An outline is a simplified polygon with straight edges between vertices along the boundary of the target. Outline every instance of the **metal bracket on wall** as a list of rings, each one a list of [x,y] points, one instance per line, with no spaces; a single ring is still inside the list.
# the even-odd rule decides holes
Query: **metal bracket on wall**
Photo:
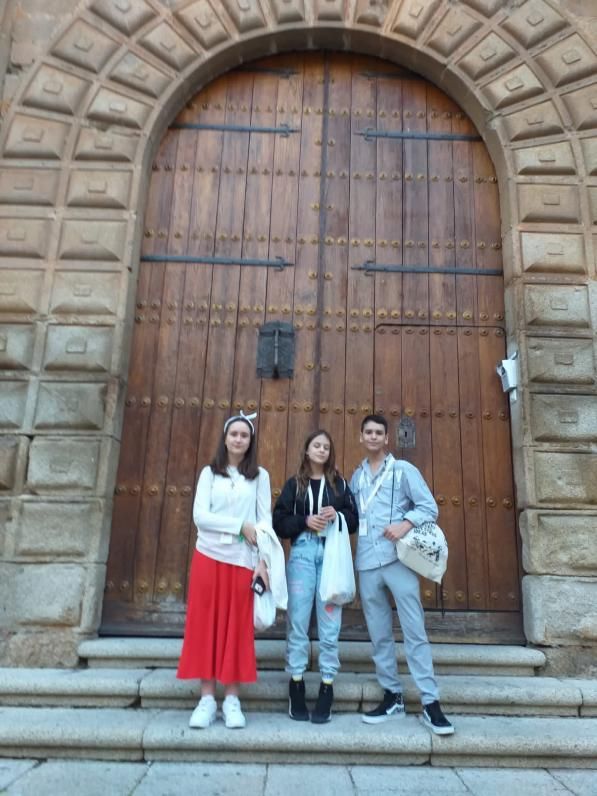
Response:
[[[462,275],[493,276],[502,276],[504,272],[500,269],[489,269],[465,267],[453,267],[433,266],[428,264],[417,266],[411,266],[388,264],[378,264],[370,260],[359,266],[352,266],[352,270],[364,271],[366,275],[370,275],[376,272],[387,272],[428,274],[432,273]]]
[[[294,263],[288,261],[281,257],[277,257],[273,259],[240,258],[209,256],[175,255],[159,254],[147,254],[140,257],[142,262],[167,262],[235,266],[257,266],[274,268],[278,270],[294,266]]]

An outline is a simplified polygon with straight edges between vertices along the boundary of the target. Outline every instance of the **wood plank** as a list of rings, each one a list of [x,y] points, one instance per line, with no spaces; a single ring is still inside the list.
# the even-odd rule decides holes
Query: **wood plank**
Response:
[[[463,490],[464,524],[466,536],[466,555],[465,562],[468,586],[468,606],[474,610],[489,608],[488,548],[487,542],[485,491],[483,463],[483,447],[481,397],[481,381],[479,351],[479,337],[476,329],[460,327],[458,331],[458,366],[459,372],[461,456],[463,464]]]
[[[298,205],[300,175],[301,134],[295,133],[285,137],[277,136],[274,142],[269,240],[270,257],[280,257],[295,264],[297,259]],[[266,379],[261,382],[261,406],[267,403],[274,409],[262,414],[260,421],[259,442],[260,460],[267,462],[274,499],[278,496],[288,475],[296,469],[296,462],[288,460],[287,443],[294,379]],[[301,128],[303,112],[303,56],[297,54],[287,58],[285,65],[298,73],[286,78],[278,78],[277,91],[276,126],[285,124],[292,128]],[[296,327],[294,286],[297,265],[280,271],[267,271],[266,320],[285,320]],[[295,374],[300,365],[295,358]],[[300,333],[300,329],[295,329],[296,338]]]
[[[359,442],[360,425],[362,417],[373,410],[374,357],[373,352],[373,335],[365,328],[374,324],[375,280],[361,271],[352,270],[354,266],[362,265],[368,254],[369,248],[365,246],[365,241],[375,241],[375,213],[365,213],[362,208],[375,208],[376,194],[375,181],[363,177],[376,171],[376,148],[357,133],[369,125],[366,109],[376,108],[375,82],[362,75],[362,61],[356,59],[352,75],[351,142],[349,176],[348,236],[349,240],[347,284],[347,356],[349,364],[346,370],[345,394],[344,459],[343,464],[344,472],[350,476],[364,455]]]
[[[319,426],[326,429],[334,441],[338,466],[342,469],[344,449],[346,354],[346,318],[349,236],[349,197],[347,189],[351,146],[351,64],[344,56],[330,55],[329,60],[329,91],[327,111],[327,154],[322,168],[326,170],[325,181],[324,207],[320,209],[326,219],[323,230],[325,244],[321,249],[323,258],[318,265],[324,276],[320,283],[321,299],[319,308],[324,310],[318,319],[321,331],[320,366]]]
[[[316,428],[317,418],[314,411],[319,395],[317,364],[319,326],[317,322],[318,290],[318,274],[319,216],[317,206],[320,200],[321,158],[323,110],[323,88],[324,66],[321,54],[309,53],[304,58],[303,115],[301,129],[296,261],[294,271],[294,312],[296,335],[295,376],[291,383],[288,428],[286,466],[287,472],[295,472],[301,447],[307,434]]]
[[[449,566],[443,582],[444,603],[447,608],[460,609],[467,607],[466,542],[464,532],[462,473],[464,463],[461,457],[460,434],[460,409],[458,387],[458,350],[456,327],[436,327],[430,328],[430,364],[431,374],[430,383],[432,428],[433,492],[439,505],[439,523],[446,534],[449,546]],[[435,596],[434,583],[428,582],[422,587],[426,607]]]

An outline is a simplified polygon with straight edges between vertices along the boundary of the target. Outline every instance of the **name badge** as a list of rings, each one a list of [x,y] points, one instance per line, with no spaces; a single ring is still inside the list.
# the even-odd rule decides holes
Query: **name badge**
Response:
[[[367,520],[363,518],[359,518],[359,536],[366,536],[368,532],[367,524]]]

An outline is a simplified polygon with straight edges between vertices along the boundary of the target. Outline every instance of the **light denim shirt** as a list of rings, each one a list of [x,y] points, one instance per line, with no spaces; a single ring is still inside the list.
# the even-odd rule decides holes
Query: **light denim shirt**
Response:
[[[377,472],[373,476],[367,459],[363,460],[352,476],[350,487],[356,499],[360,519],[365,519],[367,524],[367,535],[359,534],[356,561],[356,567],[359,571],[377,568],[391,563],[397,559],[396,544],[383,536],[384,528],[389,524],[408,520],[416,526],[429,521],[436,521],[438,514],[437,505],[426,483],[418,469],[404,460],[397,460],[389,452]],[[379,479],[383,479],[381,485],[373,498],[368,502],[368,498],[376,487]]]

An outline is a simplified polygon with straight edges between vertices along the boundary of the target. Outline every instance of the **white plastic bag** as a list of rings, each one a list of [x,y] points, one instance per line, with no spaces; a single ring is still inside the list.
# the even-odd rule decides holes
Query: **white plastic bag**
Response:
[[[352,602],[356,593],[356,588],[349,534],[345,519],[342,514],[338,513],[334,522],[328,526],[326,537],[319,590],[320,597],[323,602],[342,605]]]
[[[272,591],[268,589],[261,595],[254,594],[254,609],[253,614],[255,630],[260,631],[266,630],[274,624],[276,619],[276,606],[274,597]]]

